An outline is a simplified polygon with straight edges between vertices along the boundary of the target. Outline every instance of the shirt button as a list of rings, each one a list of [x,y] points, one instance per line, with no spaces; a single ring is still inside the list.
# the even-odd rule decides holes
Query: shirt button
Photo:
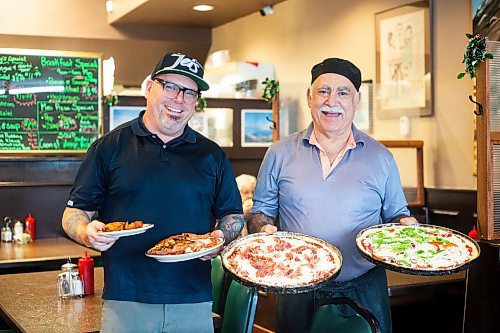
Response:
[[[151,137],[155,139],[157,137],[155,135],[151,135],[153,136]]]
[[[163,145],[163,148],[166,148],[166,145]]]

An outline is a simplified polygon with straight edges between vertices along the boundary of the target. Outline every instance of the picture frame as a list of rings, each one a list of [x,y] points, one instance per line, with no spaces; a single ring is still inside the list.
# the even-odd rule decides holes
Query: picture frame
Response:
[[[357,129],[367,133],[372,133],[373,131],[373,94],[372,90],[373,82],[372,80],[362,81],[359,91],[361,94],[361,100],[357,107],[357,108],[353,122]]]
[[[208,118],[204,112],[195,112],[192,116],[190,120],[188,122],[189,127],[201,134],[207,137],[208,137]]]
[[[376,101],[377,116],[381,118],[398,118],[402,116],[433,116],[433,92],[432,34],[432,0],[423,0],[380,12],[375,14],[376,29],[376,96],[374,100]]]
[[[110,131],[122,124],[133,119],[137,117],[142,110],[145,110],[145,106],[125,106],[118,105],[114,106],[109,106],[109,131]]]
[[[241,147],[269,147],[273,142],[273,113],[272,109],[241,109]]]

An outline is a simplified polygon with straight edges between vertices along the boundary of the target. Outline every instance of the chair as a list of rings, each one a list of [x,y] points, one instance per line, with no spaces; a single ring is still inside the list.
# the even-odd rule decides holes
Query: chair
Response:
[[[313,317],[311,333],[339,332],[360,333],[380,333],[381,331],[378,321],[371,313],[356,302],[349,298],[345,297],[336,297],[327,299],[318,304]],[[338,307],[338,305],[342,304],[350,306],[356,313],[351,316],[347,317],[340,314]]]
[[[212,294],[213,303],[212,312],[217,314],[222,315],[223,305],[224,307],[225,292],[224,294],[225,287],[226,275],[222,265],[221,257],[216,255],[211,261],[211,272]]]
[[[258,298],[258,294],[256,290],[242,285],[235,281],[231,281],[224,308],[224,314],[222,318],[222,329],[221,333],[251,333],[253,328]]]

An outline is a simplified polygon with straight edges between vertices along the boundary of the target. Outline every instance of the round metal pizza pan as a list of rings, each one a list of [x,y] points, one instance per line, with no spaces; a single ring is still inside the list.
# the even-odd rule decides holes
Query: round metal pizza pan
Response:
[[[480,255],[480,248],[476,241],[461,232],[448,228],[434,225],[424,224],[420,224],[419,226],[434,228],[463,237],[469,241],[471,245],[477,249],[478,253],[477,257],[462,265],[451,269],[433,270],[417,269],[402,267],[394,265],[375,259],[359,248],[358,244],[356,243],[359,253],[367,260],[377,265],[396,272],[407,274],[423,276],[434,276],[447,275],[459,272],[468,268],[476,262]],[[382,224],[374,226],[361,230],[356,237],[357,240],[366,230],[386,227],[394,225],[394,226],[398,226],[401,224]]]
[[[319,238],[312,236],[299,233],[280,231],[272,234],[260,233],[251,234],[237,239],[228,245],[221,253],[222,262],[224,269],[230,277],[245,286],[267,292],[278,294],[296,294],[308,292],[318,289],[332,281],[339,275],[342,265],[342,257],[340,251],[335,247],[329,243]],[[250,238],[273,237],[271,236],[286,237],[292,237],[303,238],[307,240],[312,240],[319,243],[336,253],[336,254],[340,260],[340,264],[337,270],[330,276],[320,281],[317,281],[311,284],[292,286],[278,286],[261,284],[239,276],[228,267],[227,260],[227,254],[231,252],[236,247]]]

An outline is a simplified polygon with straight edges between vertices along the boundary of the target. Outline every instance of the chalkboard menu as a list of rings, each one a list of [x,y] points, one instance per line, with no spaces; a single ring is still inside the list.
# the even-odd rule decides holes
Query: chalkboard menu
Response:
[[[0,49],[0,153],[62,153],[85,152],[92,142],[100,136],[101,118],[101,62],[100,55],[95,53],[78,53],[72,52],[12,49]]]

